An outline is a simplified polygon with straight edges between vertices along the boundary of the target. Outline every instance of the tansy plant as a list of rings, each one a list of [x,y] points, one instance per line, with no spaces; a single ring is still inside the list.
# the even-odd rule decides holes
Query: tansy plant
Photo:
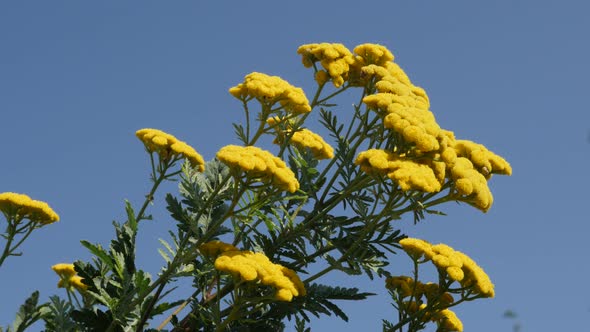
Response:
[[[494,286],[483,270],[468,256],[447,246],[404,236],[401,229],[411,227],[400,219],[408,213],[415,223],[429,214],[443,214],[435,208],[447,202],[464,202],[486,213],[493,201],[488,182],[494,174],[511,175],[511,165],[482,145],[457,138],[453,132],[440,127],[430,109],[430,101],[424,89],[414,85],[384,46],[373,44],[358,45],[352,52],[341,44],[303,44],[297,51],[315,79],[315,91],[308,93],[279,77],[256,72],[247,75],[242,82],[228,90],[243,108],[244,122],[234,124],[237,141],[220,148],[208,163],[190,145],[158,129],[140,129],[136,134],[150,157],[152,188],[137,211],[126,201],[127,221],[115,224],[115,237],[108,247],[82,240],[82,244],[94,255],[92,261],[53,265],[68,296],[67,301],[55,296],[41,306],[34,297],[19,312],[20,322],[44,319],[47,330],[70,331],[137,331],[170,329],[174,331],[282,331],[291,323],[297,331],[309,331],[310,316],[334,315],[348,321],[337,301],[365,299],[371,295],[354,287],[328,285],[332,272],[384,281],[398,314],[384,313],[383,331],[419,331],[434,323],[439,331],[463,331],[463,324],[450,308],[470,300],[494,296]],[[136,240],[143,222],[154,222],[147,211],[161,182],[179,179],[179,195],[166,195],[167,208],[176,226],[162,243],[160,253],[166,263],[154,278],[136,264]],[[0,194],[0,207],[8,220],[7,245],[2,259],[13,254],[15,236],[58,219],[46,205],[36,205],[16,194]],[[388,256],[401,251],[407,252],[413,267],[411,276],[400,275],[388,267]],[[431,264],[438,273],[437,281],[421,281],[420,267]],[[344,94],[358,98],[351,111],[339,108],[335,102]],[[172,291],[182,279],[192,282],[192,290],[184,295]],[[309,128],[324,127],[318,134]]]

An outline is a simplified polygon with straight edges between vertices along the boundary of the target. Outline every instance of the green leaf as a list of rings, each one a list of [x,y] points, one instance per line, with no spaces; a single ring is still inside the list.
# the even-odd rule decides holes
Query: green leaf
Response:
[[[85,247],[93,254],[98,257],[101,261],[109,267],[109,268],[114,270],[114,263],[110,256],[107,253],[100,245],[95,245],[85,240],[80,240],[81,244]]]
[[[34,291],[29,298],[26,299],[24,304],[20,306],[19,310],[16,315],[15,319],[12,325],[12,331],[16,332],[20,332],[24,331],[29,327],[42,318],[47,312],[47,304],[39,304],[39,291]]]
[[[74,310],[74,306],[67,301],[61,299],[57,296],[51,296],[47,314],[44,318],[45,324],[45,328],[49,331],[61,331],[65,332],[76,331],[76,326],[75,322],[71,319],[70,314]]]
[[[141,293],[148,289],[150,285],[151,281],[151,276],[147,273],[141,270],[137,271],[136,271],[133,277],[134,284],[136,288],[136,293]]]
[[[242,125],[234,123],[232,123],[234,130],[235,133],[238,138],[242,143],[247,144],[248,140],[248,138]]]
[[[131,205],[131,203],[127,200],[125,200],[125,208],[126,210],[128,223],[133,233],[137,233],[137,221],[135,217],[135,213]]]
[[[107,331],[112,321],[112,316],[109,310],[106,313],[99,309],[83,309],[81,310],[74,310],[71,315],[72,318],[78,325],[84,331],[92,332]],[[114,331],[118,332],[123,330],[117,327]]]

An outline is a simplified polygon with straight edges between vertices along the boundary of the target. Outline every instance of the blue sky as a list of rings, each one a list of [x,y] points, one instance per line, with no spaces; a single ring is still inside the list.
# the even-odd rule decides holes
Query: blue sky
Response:
[[[0,172],[0,191],[20,192],[48,202],[61,216],[60,222],[35,232],[22,248],[24,257],[8,259],[0,271],[0,325],[9,325],[19,304],[36,288],[44,298],[58,292],[51,264],[90,258],[78,240],[106,243],[113,235],[111,220],[124,220],[123,199],[139,205],[148,188],[149,161],[133,132],[143,127],[155,127],[170,132],[195,147],[208,160],[220,147],[236,142],[230,122],[242,120],[239,103],[226,92],[252,70],[281,76],[295,85],[312,88],[311,72],[303,68],[296,50],[300,44],[316,42],[342,42],[350,48],[367,41],[387,45],[414,83],[427,90],[437,122],[460,137],[482,143],[511,162],[514,172],[513,177],[494,177],[490,183],[496,203],[486,215],[465,205],[445,205],[448,216],[428,219],[415,227],[409,219],[399,223],[405,233],[437,243],[441,241],[469,254],[486,270],[496,285],[496,299],[471,302],[456,309],[467,331],[511,331],[511,323],[501,316],[507,308],[517,312],[524,331],[579,331],[589,324],[590,310],[588,283],[590,277],[588,213],[590,174],[590,116],[586,99],[590,74],[587,14],[590,8],[584,1],[407,1],[337,2],[303,1],[281,4],[270,1],[242,2],[216,1],[0,1]],[[380,320],[393,313],[383,295],[366,302],[346,306],[352,320],[348,323],[329,318],[314,322],[312,330],[381,331]],[[158,240],[172,226],[160,204],[152,211],[158,220],[143,224],[139,263],[155,274],[162,262],[155,249]],[[355,280],[334,274],[322,281],[385,294],[382,281]],[[410,261],[396,258],[391,270],[407,274]],[[169,184],[159,193],[176,192],[175,184]],[[341,112],[350,111],[344,103]]]

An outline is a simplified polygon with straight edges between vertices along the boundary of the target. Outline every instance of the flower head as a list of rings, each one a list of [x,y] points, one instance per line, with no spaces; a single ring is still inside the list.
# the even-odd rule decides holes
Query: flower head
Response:
[[[440,330],[447,331],[452,331],[463,332],[463,325],[461,321],[454,312],[449,309],[444,309],[438,312],[437,312],[432,316],[431,321],[436,322]]]
[[[3,193],[0,193],[0,210],[7,215],[16,216],[16,218],[25,218],[41,224],[49,224],[58,221],[59,217],[47,203],[41,201],[33,200],[27,195],[10,192]]]
[[[426,261],[431,261],[437,268],[440,273],[446,278],[460,283],[462,287],[470,288],[475,293],[487,297],[494,297],[494,286],[486,273],[469,257],[463,253],[455,250],[447,245],[441,244],[433,245],[426,241],[414,238],[406,238],[399,241],[403,249],[414,259],[419,259],[423,256]]]
[[[441,188],[441,184],[440,177],[435,174],[435,170],[432,163],[421,163],[417,161],[408,159],[394,153],[378,149],[372,149],[359,153],[355,162],[365,172],[371,174],[384,174],[398,184],[403,191],[414,190],[420,190],[426,192],[438,192]]]
[[[315,159],[330,159],[334,157],[334,149],[327,143],[324,140],[321,136],[308,129],[303,128],[293,132],[289,123],[286,121],[285,129],[281,128],[278,124],[284,121],[284,120],[277,117],[267,119],[268,124],[276,128],[277,135],[274,143],[281,144],[290,133],[292,133],[289,143],[301,150],[309,149]]]
[[[324,141],[321,136],[307,129],[302,129],[292,134],[291,141],[295,146],[301,149],[310,149],[314,157],[318,159],[330,159],[334,157],[334,151],[332,147]]]
[[[293,86],[278,76],[270,76],[262,73],[254,72],[245,77],[244,82],[237,85],[229,89],[230,94],[239,99],[244,99],[250,97],[255,98],[261,102],[270,106],[278,102],[288,111],[297,114],[307,113],[311,111],[311,108],[303,90]]]
[[[203,244],[199,246],[199,251],[206,256],[215,257],[224,252],[229,251],[235,251],[239,249],[234,246],[218,240],[214,240]]]
[[[252,179],[257,179],[263,182],[269,183],[274,185],[278,188],[285,191],[294,192],[299,189],[299,183],[295,177],[295,175],[282,160],[269,152],[253,146],[244,146],[229,145],[220,149],[217,154],[217,158],[222,162],[232,168],[245,172],[246,176]]]
[[[74,288],[81,292],[86,291],[89,286],[83,283],[83,278],[77,275],[73,264],[61,263],[52,266],[52,270],[57,273],[60,278],[58,284],[58,288],[65,288],[69,289]]]
[[[215,268],[220,271],[230,273],[235,277],[250,282],[259,282],[264,285],[270,286],[276,289],[275,298],[280,301],[290,302],[294,296],[304,296],[306,293],[304,285],[294,271],[279,264],[274,264],[262,253],[256,253],[249,251],[227,251],[220,254],[215,261]]]
[[[394,60],[394,55],[384,46],[377,44],[366,43],[359,45],[354,48],[354,53],[357,54],[357,59],[361,61],[362,65],[364,66],[372,64],[379,66],[385,66],[389,62]]]
[[[487,184],[487,181],[484,175],[477,171],[471,161],[463,157],[457,157],[450,171],[450,176],[454,181],[454,186],[458,193],[465,196],[462,200],[485,212],[490,208],[493,202],[493,196]]]
[[[51,267],[60,277],[60,278],[64,279],[68,279],[75,275],[76,274],[74,266],[74,264],[62,263],[58,263],[60,264],[56,264]]]
[[[437,124],[433,113],[416,103],[415,99],[405,94],[401,90],[396,93],[383,92],[365,97],[362,101],[371,109],[379,110],[383,117],[383,123],[385,127],[401,134],[406,141],[415,145],[417,150],[421,152],[427,152],[439,150],[439,138],[442,134],[440,126]],[[395,86],[391,85],[392,89]],[[398,86],[403,88],[403,85]]]
[[[321,84],[325,83],[328,75],[332,80],[332,82],[335,87],[340,87],[348,78],[350,67],[355,61],[355,60],[352,54],[343,44],[331,43],[320,43],[318,44],[306,44],[299,47],[297,51],[298,54],[302,55],[302,61],[304,66],[310,68],[314,63],[319,61],[322,66],[325,70],[326,75],[320,73],[321,77],[315,79]]]
[[[453,146],[453,147],[458,157],[464,157],[470,160],[475,168],[487,178],[491,177],[491,173],[499,174],[512,175],[512,170],[510,165],[506,160],[490,151],[483,145],[467,140],[455,140]]]
[[[171,135],[160,130],[148,128],[137,130],[136,135],[144,144],[147,150],[151,153],[156,152],[162,159],[167,160],[173,157],[181,157],[186,159],[190,162],[192,166],[198,168],[199,171],[203,172],[205,163],[203,157],[190,146],[184,142]]]

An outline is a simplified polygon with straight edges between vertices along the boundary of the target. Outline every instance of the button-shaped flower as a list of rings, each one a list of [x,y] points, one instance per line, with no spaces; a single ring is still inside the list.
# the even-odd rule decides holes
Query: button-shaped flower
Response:
[[[216,155],[219,160],[235,170],[243,171],[250,179],[260,180],[262,182],[271,184],[282,190],[288,191],[292,193],[299,189],[299,184],[292,170],[288,168],[284,161],[269,152],[253,146],[244,146],[228,145],[220,149]]]
[[[144,144],[147,150],[151,153],[155,152],[164,160],[174,157],[184,158],[190,162],[192,166],[197,168],[200,172],[204,171],[204,167],[205,163],[203,157],[190,146],[186,143],[169,134],[157,129],[147,128],[137,130],[136,135]]]
[[[34,222],[37,222],[41,224],[49,224],[58,221],[59,217],[47,203],[41,201],[33,200],[27,195],[10,192],[3,193],[0,193],[0,210],[8,217],[14,217],[17,219],[28,219]]]

